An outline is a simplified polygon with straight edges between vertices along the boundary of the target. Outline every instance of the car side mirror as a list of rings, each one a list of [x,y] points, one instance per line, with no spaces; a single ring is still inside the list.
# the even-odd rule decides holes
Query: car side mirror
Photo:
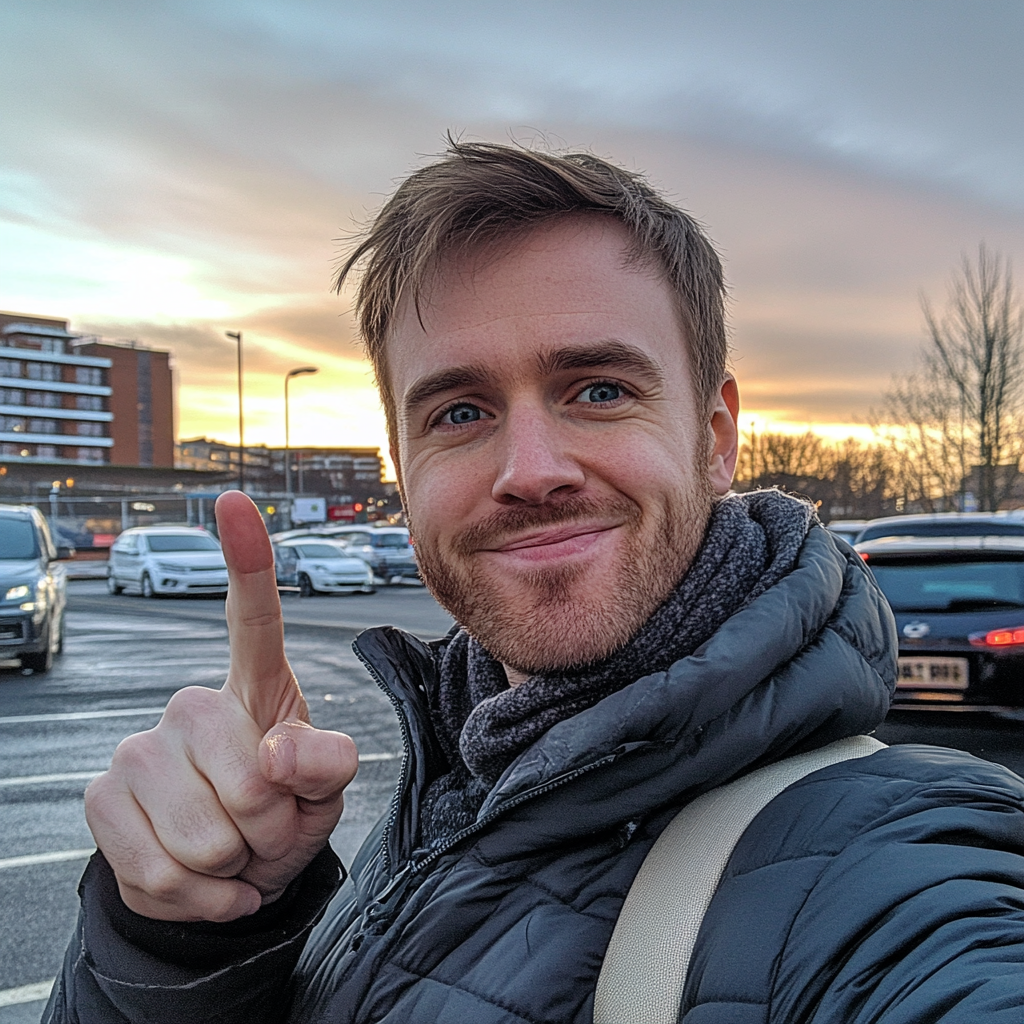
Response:
[[[57,551],[56,560],[61,561],[73,559],[76,553],[76,549],[71,547],[63,546],[58,546]]]

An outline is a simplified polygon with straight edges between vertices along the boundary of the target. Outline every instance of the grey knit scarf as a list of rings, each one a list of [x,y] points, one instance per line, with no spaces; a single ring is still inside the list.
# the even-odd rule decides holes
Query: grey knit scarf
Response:
[[[555,724],[585,710],[641,676],[665,670],[676,661],[693,653],[731,616],[790,572],[814,517],[814,506],[773,489],[726,497],[715,503],[701,548],[679,585],[632,639],[606,659],[577,670],[542,673],[511,689],[502,666],[464,630],[457,632],[444,651],[436,688],[428,696],[433,718],[450,770],[429,784],[422,804],[423,845],[436,845],[447,836],[471,824],[490,789],[513,760]]]

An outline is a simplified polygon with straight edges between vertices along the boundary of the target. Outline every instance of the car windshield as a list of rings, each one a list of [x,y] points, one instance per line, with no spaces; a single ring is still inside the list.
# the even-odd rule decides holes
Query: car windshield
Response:
[[[373,535],[372,540],[373,547],[395,547],[393,548],[405,547],[409,545],[408,535],[401,533],[392,534],[383,534]]]
[[[206,534],[197,532],[187,534],[149,535],[146,539],[151,552],[213,551],[220,551],[219,546],[214,538]]]
[[[857,537],[858,543],[879,538],[897,536],[943,537],[960,536],[1024,536],[1024,523],[964,521],[951,520],[947,522],[916,523],[868,526]]]
[[[325,544],[305,544],[298,547],[302,557],[309,558],[334,559],[346,557],[339,549],[331,545]]]
[[[0,560],[12,560],[35,559],[38,555],[35,530],[32,523],[28,518],[20,517],[0,517]]]
[[[868,564],[893,610],[898,612],[961,611],[1024,607],[1024,561],[991,558],[984,560],[960,560],[937,563],[910,563]]]

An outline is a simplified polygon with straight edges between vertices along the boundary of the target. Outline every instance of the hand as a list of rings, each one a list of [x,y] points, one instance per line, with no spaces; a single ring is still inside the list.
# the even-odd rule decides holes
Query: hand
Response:
[[[220,691],[191,686],[175,693],[156,728],[127,738],[117,747],[110,769],[91,783],[85,794],[86,818],[98,845],[115,871],[123,901],[134,911],[150,918],[179,921],[228,921],[254,912],[264,903],[273,902],[322,848],[342,815],[344,789],[358,770],[355,743],[344,734],[313,729],[307,707],[285,655],[282,618],[270,543],[258,510],[244,494],[231,490],[217,499],[216,514],[230,580],[226,608],[231,657],[227,681]]]

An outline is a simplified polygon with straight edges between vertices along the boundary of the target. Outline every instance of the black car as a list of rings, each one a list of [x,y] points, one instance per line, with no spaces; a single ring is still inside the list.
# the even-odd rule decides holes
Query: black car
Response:
[[[894,611],[899,637],[899,672],[894,708],[1002,711],[1024,707],[1024,537],[998,535],[948,538],[896,537],[856,545]]]
[[[864,523],[851,542],[857,544],[886,537],[917,537],[940,538],[967,536],[1013,536],[1024,537],[1024,515],[1017,510],[1010,512],[982,513],[950,513],[912,514],[879,518]],[[829,529],[834,529],[840,524],[829,524]]]
[[[50,670],[55,655],[60,653],[63,646],[66,597],[66,573],[58,558],[70,557],[70,550],[56,548],[44,517],[34,507],[0,505],[0,658],[20,657],[22,667],[42,673]]]

